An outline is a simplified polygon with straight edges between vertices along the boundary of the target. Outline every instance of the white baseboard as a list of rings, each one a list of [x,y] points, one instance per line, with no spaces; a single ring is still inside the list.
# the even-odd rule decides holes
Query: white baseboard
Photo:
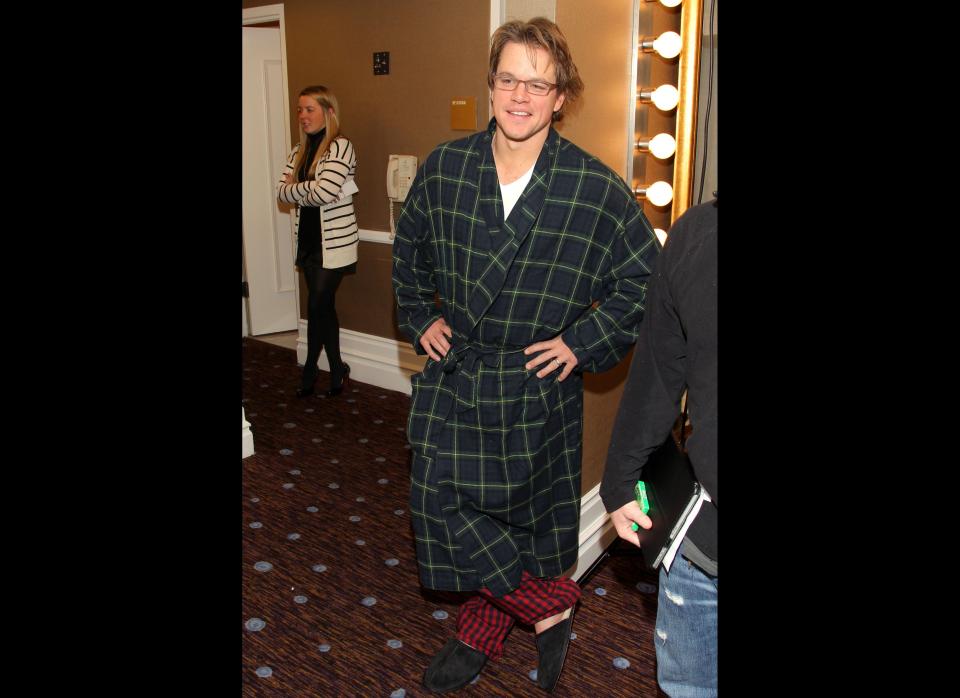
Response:
[[[352,379],[410,395],[412,391],[410,380],[411,375],[422,370],[426,357],[417,355],[409,343],[401,343],[395,340],[371,335],[346,329],[340,329],[340,344],[341,358],[350,365]],[[307,352],[307,320],[300,319],[298,324],[297,359],[299,365],[303,365]],[[327,372],[329,368],[326,352],[322,352],[317,366]]]
[[[345,329],[340,329],[341,357],[351,366],[351,377],[359,381],[411,395],[410,375],[422,370],[426,357],[417,355],[409,344]],[[600,484],[596,484],[581,500],[581,508],[578,561],[568,574],[576,580],[585,573],[617,536],[616,532],[599,495]],[[300,319],[297,343],[297,361],[302,366],[307,354],[306,321]],[[324,351],[317,365],[323,370],[330,370]]]
[[[599,494],[600,485],[599,483],[581,498],[581,507],[578,561],[568,573],[576,582],[586,573],[607,547],[609,547],[617,537],[616,530],[606,511]]]
[[[250,423],[245,418],[245,411],[242,406],[242,458],[246,458],[254,454],[254,444],[252,431],[250,429]]]

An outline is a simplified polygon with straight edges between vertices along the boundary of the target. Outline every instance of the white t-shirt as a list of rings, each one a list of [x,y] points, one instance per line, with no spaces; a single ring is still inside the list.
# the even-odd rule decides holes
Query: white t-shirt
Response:
[[[523,192],[532,175],[536,162],[531,168],[515,181],[506,185],[500,183],[501,192],[504,208],[504,221],[509,216],[514,206]]]

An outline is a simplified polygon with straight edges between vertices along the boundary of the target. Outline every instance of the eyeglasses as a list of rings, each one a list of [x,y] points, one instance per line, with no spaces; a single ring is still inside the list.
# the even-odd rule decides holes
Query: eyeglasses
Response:
[[[494,85],[499,89],[507,91],[514,91],[520,83],[524,84],[526,89],[529,94],[540,96],[546,95],[559,85],[547,82],[543,80],[520,80],[508,73],[502,73],[493,76]]]

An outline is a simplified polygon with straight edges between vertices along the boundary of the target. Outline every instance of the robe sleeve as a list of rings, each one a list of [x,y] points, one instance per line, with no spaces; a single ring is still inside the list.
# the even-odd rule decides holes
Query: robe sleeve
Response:
[[[433,322],[441,317],[441,313],[434,303],[436,286],[430,236],[431,228],[430,219],[426,209],[425,183],[423,174],[425,167],[421,167],[417,173],[399,216],[393,248],[393,285],[398,308],[398,326],[411,340],[417,354],[427,354],[420,343],[420,338]]]
[[[597,305],[562,334],[563,341],[577,357],[577,370],[599,372],[612,368],[622,359],[636,339],[638,327],[643,315],[646,286],[660,248],[652,227],[638,206],[628,206],[624,223],[616,232],[610,251],[610,267],[601,280],[602,285]]]

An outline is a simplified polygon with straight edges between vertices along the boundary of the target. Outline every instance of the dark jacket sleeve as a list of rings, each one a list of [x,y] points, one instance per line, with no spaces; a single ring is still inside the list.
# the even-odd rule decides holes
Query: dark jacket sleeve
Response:
[[[660,256],[647,293],[647,305],[612,434],[600,495],[607,511],[613,512],[634,498],[633,489],[649,456],[665,441],[680,411],[680,399],[686,383],[685,371],[686,341],[671,293],[669,277],[674,258],[671,249],[671,237]]]

